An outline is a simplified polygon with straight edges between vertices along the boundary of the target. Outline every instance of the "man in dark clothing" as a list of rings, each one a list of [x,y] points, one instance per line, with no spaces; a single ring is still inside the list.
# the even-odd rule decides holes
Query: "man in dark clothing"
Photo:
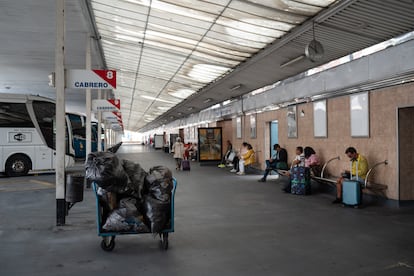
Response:
[[[261,182],[265,182],[268,174],[273,170],[279,169],[286,170],[288,169],[287,162],[287,151],[283,148],[281,148],[279,144],[275,144],[273,147],[274,151],[275,149],[275,154],[272,155],[271,159],[267,160],[266,161],[266,167],[265,172],[262,178],[257,181]]]

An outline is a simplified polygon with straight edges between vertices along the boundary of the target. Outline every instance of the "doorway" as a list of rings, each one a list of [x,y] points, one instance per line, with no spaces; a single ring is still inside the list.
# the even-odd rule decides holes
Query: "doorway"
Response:
[[[276,120],[270,122],[270,155],[271,157],[274,153],[273,146],[274,144],[278,144],[278,121]]]
[[[414,107],[406,107],[402,108],[399,108],[397,113],[398,125],[398,159],[399,197],[400,200],[414,200],[414,185],[412,181],[414,178],[414,172],[413,168],[414,160],[414,155],[412,154],[414,151]]]

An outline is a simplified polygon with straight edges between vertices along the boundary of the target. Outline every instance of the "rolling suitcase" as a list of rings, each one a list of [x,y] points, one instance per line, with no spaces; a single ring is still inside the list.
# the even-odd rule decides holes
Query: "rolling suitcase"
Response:
[[[185,171],[190,171],[190,161],[186,159],[184,159],[184,161],[183,159],[181,163],[182,167],[182,170]]]
[[[358,180],[358,162],[356,162],[356,180],[352,180],[352,160],[351,162],[350,179],[345,180],[343,181],[342,192],[342,200],[343,206],[354,206],[352,207],[357,208],[361,205],[362,201],[362,188],[361,184]]]
[[[291,170],[291,193],[293,194],[302,195],[306,195],[311,194],[311,186],[310,169],[307,167],[293,167]]]

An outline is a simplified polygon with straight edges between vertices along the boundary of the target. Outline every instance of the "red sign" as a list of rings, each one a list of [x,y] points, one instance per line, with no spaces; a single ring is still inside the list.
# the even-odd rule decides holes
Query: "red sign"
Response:
[[[107,101],[113,105],[119,110],[120,108],[120,100],[118,99],[108,99]]]
[[[91,70],[94,72],[100,77],[107,82],[115,89],[116,87],[116,71],[114,70]]]

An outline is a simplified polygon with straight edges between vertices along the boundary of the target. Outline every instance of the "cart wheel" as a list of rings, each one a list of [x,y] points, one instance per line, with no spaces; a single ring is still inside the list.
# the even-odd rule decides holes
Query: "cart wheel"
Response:
[[[167,250],[168,248],[168,233],[160,233],[160,239],[161,237],[160,244],[162,249]]]
[[[108,251],[109,252],[113,250],[115,246],[115,236],[111,236],[109,237],[104,237],[102,241],[101,242],[101,247],[104,251]]]
[[[359,206],[358,205],[354,205],[355,210],[356,209],[359,209]]]

